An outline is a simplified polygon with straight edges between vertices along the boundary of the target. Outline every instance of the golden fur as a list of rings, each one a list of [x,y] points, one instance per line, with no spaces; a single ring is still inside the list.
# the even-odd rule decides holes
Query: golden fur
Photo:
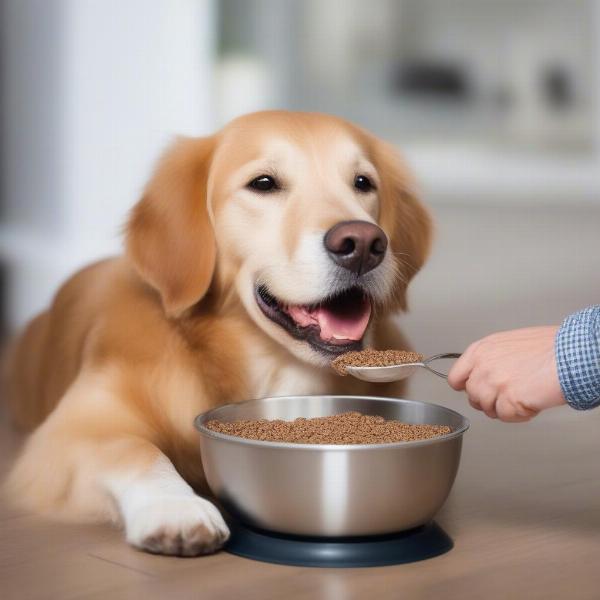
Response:
[[[49,309],[34,319],[15,344],[8,365],[8,402],[16,424],[31,433],[8,481],[10,493],[20,504],[54,516],[77,519],[110,519],[128,526],[112,479],[141,477],[159,457],[167,457],[180,475],[198,491],[205,491],[193,418],[211,407],[260,395],[290,393],[391,393],[395,390],[338,377],[299,343],[289,344],[286,335],[251,312],[245,277],[254,247],[270,243],[251,260],[293,260],[306,231],[325,231],[339,221],[363,215],[378,222],[389,238],[394,267],[389,296],[377,306],[368,335],[376,348],[405,344],[388,320],[395,310],[406,308],[406,286],[426,258],[430,236],[429,216],[416,198],[404,167],[392,149],[366,132],[339,119],[319,114],[266,112],[240,118],[210,138],[178,140],[160,162],[141,200],[133,209],[126,230],[126,255],[85,267],[62,286]],[[268,164],[290,176],[290,201],[256,200],[238,191],[241,171],[270,151]],[[361,206],[332,174],[338,155],[348,152],[373,165],[379,180],[377,197]],[[135,545],[169,553],[198,553],[216,548],[224,539],[186,549],[185,534],[174,548],[154,531],[151,544],[134,540]],[[261,264],[277,284],[285,273],[280,264]],[[198,527],[195,538],[207,537],[206,528]],[[251,231],[264,225],[265,229],[256,240]]]

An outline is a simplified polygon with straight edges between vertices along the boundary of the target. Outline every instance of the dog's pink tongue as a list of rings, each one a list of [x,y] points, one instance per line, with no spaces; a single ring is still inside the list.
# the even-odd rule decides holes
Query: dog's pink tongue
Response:
[[[318,325],[320,329],[320,338],[327,341],[334,340],[351,340],[356,341],[361,339],[367,327],[371,312],[371,303],[366,297],[354,302],[334,302],[322,305],[314,309],[310,310],[302,306],[291,306],[287,308],[288,313],[296,323],[302,327],[313,325]]]
[[[369,321],[371,310],[371,306],[369,301],[365,299],[359,302],[341,306],[332,306],[324,305],[316,309],[314,312],[320,327],[320,337],[324,340],[330,340],[334,339],[360,340],[363,336]]]

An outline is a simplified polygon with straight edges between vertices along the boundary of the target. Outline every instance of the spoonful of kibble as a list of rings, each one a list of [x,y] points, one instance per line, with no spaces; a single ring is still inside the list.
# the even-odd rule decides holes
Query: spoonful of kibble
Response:
[[[448,375],[429,366],[432,362],[443,359],[455,359],[461,357],[460,353],[451,353],[439,354],[426,358],[421,354],[415,352],[400,350],[385,350],[381,351],[368,348],[364,350],[344,353],[331,362],[332,368],[341,375],[350,375],[360,380],[383,383],[403,380],[413,374],[419,368],[423,368],[443,378],[447,378]]]

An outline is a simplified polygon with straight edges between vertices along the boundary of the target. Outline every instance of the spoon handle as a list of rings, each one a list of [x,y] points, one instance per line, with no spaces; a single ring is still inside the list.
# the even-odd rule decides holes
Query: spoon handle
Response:
[[[439,359],[456,359],[461,357],[461,353],[444,353],[435,355],[423,360],[423,365],[426,369],[442,378],[447,379],[447,374],[441,372],[434,369],[429,366],[429,363]]]

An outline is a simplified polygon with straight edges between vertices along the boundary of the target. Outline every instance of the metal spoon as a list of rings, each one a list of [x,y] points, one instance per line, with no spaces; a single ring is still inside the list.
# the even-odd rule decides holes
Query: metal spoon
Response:
[[[418,368],[422,367],[442,378],[447,378],[447,374],[438,371],[430,367],[429,363],[441,359],[455,359],[460,358],[461,353],[446,353],[432,356],[420,362],[383,366],[379,367],[375,366],[349,366],[345,367],[346,372],[355,378],[366,381],[380,383],[398,381],[405,379],[414,373]]]

